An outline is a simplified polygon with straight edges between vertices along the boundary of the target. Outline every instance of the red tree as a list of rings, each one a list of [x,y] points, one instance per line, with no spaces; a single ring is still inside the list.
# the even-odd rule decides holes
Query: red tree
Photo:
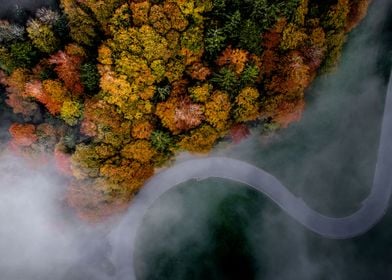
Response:
[[[234,143],[238,144],[239,143],[250,135],[250,131],[248,127],[244,124],[237,124],[233,126],[230,131],[230,135]]]
[[[70,90],[73,95],[77,96],[82,94],[84,90],[83,86],[80,79],[80,68],[83,58],[77,55],[70,55],[66,52],[60,51],[50,57],[49,62],[56,65],[55,70],[58,75],[63,82],[66,87]]]
[[[29,146],[36,142],[38,138],[36,134],[36,129],[34,125],[30,124],[21,124],[13,123],[9,129],[9,131],[12,137],[12,141],[19,146]]]

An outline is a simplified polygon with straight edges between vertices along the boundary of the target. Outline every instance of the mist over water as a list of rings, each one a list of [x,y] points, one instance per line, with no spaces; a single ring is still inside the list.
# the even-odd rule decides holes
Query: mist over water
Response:
[[[135,269],[139,279],[306,279],[392,279],[390,264],[392,257],[392,211],[373,229],[364,235],[350,240],[328,240],[308,231],[262,195],[241,185],[226,180],[210,179],[203,181],[192,181],[177,187],[165,195],[151,207],[139,232],[137,244],[135,268],[129,263],[128,271]],[[329,215],[343,215],[355,211],[367,195],[372,184],[386,85],[391,65],[392,17],[390,1],[375,0],[369,16],[361,26],[350,35],[340,66],[335,73],[318,78],[308,93],[307,107],[302,120],[286,129],[263,137],[259,128],[254,128],[252,137],[235,146],[222,143],[211,153],[245,160],[271,172],[293,192],[302,197],[313,208]],[[101,225],[87,225],[76,220],[64,205],[63,199],[66,182],[49,169],[30,165],[22,160],[3,153],[0,158],[0,280],[46,279],[55,280],[117,280],[116,264],[111,254],[113,250],[126,250],[127,231],[120,234],[120,238],[111,238],[110,233],[122,217]],[[16,3],[33,8],[41,6],[42,1],[0,1],[3,15]]]

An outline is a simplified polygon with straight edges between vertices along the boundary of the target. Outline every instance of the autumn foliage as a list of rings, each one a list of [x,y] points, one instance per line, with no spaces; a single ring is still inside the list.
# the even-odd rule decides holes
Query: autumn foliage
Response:
[[[60,51],[53,55],[49,58],[49,62],[54,65],[56,65],[54,69],[59,77],[63,82],[65,86],[71,93],[73,95],[77,96],[83,93],[84,89],[82,84],[80,80],[80,71],[81,63],[83,59],[84,55],[84,50],[76,45],[69,45],[65,47],[65,51]]]
[[[46,8],[40,9],[21,25],[0,19],[0,83],[5,90],[5,102],[16,115],[17,122],[9,127],[11,149],[25,156],[44,159],[48,162],[50,154],[58,170],[72,182],[68,188],[67,201],[83,219],[98,221],[126,209],[129,202],[157,167],[161,167],[180,150],[201,153],[207,153],[218,140],[230,135],[235,144],[250,135],[248,124],[272,123],[283,128],[300,119],[305,106],[305,91],[319,72],[329,71],[336,66],[348,31],[352,30],[366,14],[370,0],[311,1],[304,0],[274,1],[188,0],[136,1],[114,0],[60,0],[60,10],[54,11]]]
[[[250,135],[250,131],[248,127],[244,124],[237,124],[233,126],[230,131],[230,135],[234,143],[239,143]]]
[[[19,124],[13,123],[9,129],[9,131],[13,139],[14,143],[20,146],[29,146],[36,142],[38,138],[36,134],[36,129],[34,125],[30,124]]]

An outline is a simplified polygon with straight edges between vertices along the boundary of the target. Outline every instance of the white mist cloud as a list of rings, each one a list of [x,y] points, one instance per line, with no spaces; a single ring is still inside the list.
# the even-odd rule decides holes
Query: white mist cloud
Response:
[[[54,273],[61,275],[61,270],[70,265],[77,256],[77,248],[73,245],[77,242],[75,233],[70,231],[63,222],[59,213],[63,189],[58,180],[48,172],[29,166],[20,159],[7,155],[1,155],[0,160],[0,278],[5,280],[18,279],[33,279],[41,277],[45,278]]]
[[[0,280],[63,280],[112,279],[113,266],[105,255],[110,251],[110,246],[104,237],[110,228],[110,224],[89,225],[77,220],[63,201],[66,186],[66,182],[54,172],[50,170],[48,165],[37,167],[37,163],[30,162],[4,153],[0,158]]]

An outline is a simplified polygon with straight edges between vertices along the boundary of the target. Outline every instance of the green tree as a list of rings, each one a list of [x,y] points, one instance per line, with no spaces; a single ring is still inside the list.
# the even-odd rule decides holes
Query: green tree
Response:
[[[99,89],[99,85],[100,77],[96,64],[89,62],[82,65],[80,71],[80,75],[82,83],[85,88],[86,89],[91,92],[95,91]]]
[[[154,96],[154,100],[157,101],[165,101],[169,97],[171,90],[171,89],[170,85],[166,85],[164,86],[157,86],[156,89]]]
[[[10,49],[10,53],[15,65],[18,67],[30,67],[35,63],[37,62],[38,54],[37,52],[30,42],[16,42],[11,45]]]
[[[259,68],[255,65],[247,65],[244,70],[241,76],[240,81],[242,87],[249,85],[254,84],[259,76]]]
[[[233,14],[228,16],[228,19],[224,25],[224,29],[226,35],[227,33],[229,37],[231,40],[236,40],[239,38],[240,34],[240,27],[242,19],[241,12],[238,10],[233,13]]]
[[[2,46],[0,46],[0,68],[9,74],[12,72],[15,67],[16,67],[15,62],[10,53],[8,49]]]
[[[224,48],[226,39],[225,33],[223,29],[213,28],[208,30],[205,39],[205,46],[206,52],[211,56],[209,57],[214,57]]]
[[[221,68],[219,72],[214,74],[211,80],[213,83],[217,85],[217,87],[229,93],[233,96],[237,92],[239,84],[238,78],[234,72],[228,68],[224,67],[226,68]]]
[[[152,132],[151,137],[151,142],[154,148],[159,151],[163,152],[168,150],[169,148],[173,146],[173,140],[169,133],[162,131],[156,130]]]
[[[262,39],[261,35],[262,31],[260,27],[255,22],[250,19],[246,19],[242,24],[240,34],[240,39],[239,46],[249,51],[254,53],[259,54],[261,50],[261,39]]]

